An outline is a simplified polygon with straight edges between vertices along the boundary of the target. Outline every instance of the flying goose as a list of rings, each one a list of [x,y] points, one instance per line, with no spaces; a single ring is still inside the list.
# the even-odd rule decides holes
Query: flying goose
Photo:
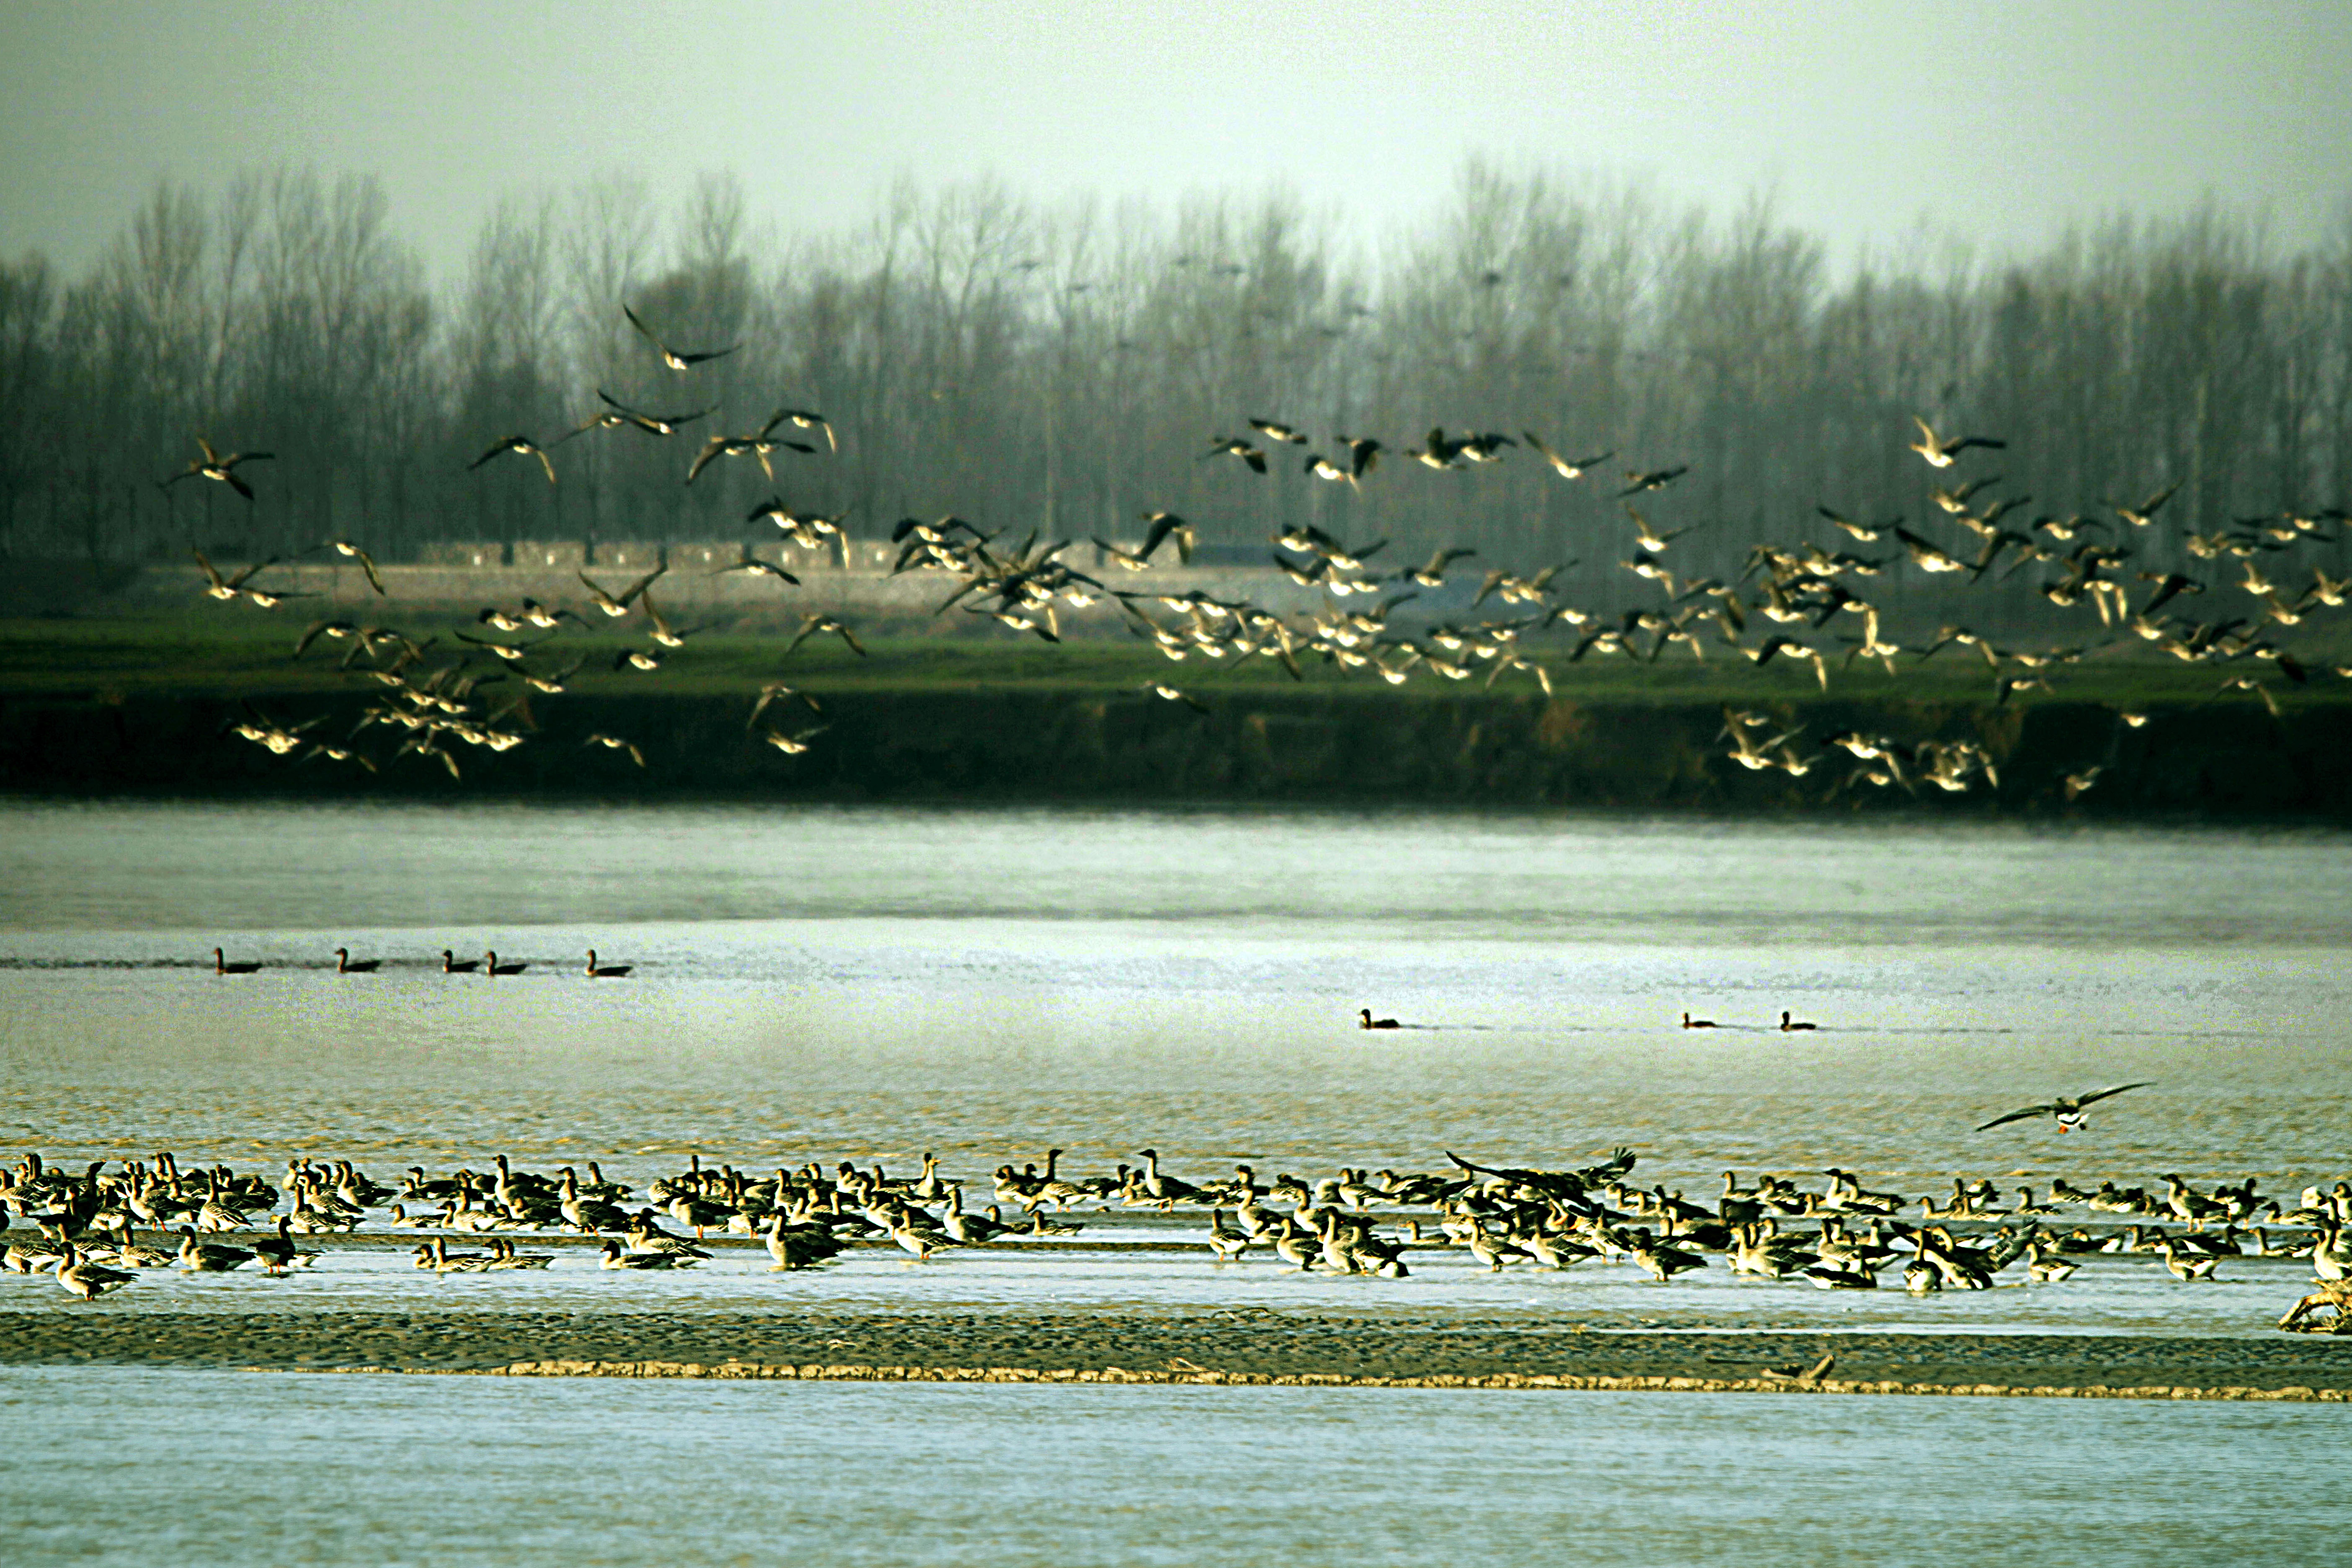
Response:
[[[201,459],[191,459],[184,470],[159,486],[166,490],[184,479],[196,477],[227,483],[239,495],[250,502],[255,499],[253,489],[233,471],[238,466],[250,461],[274,459],[274,453],[261,451],[236,453],[224,458],[217,454],[205,437],[199,436],[194,437],[203,454]]]
[[[740,343],[719,350],[692,353],[682,353],[672,349],[638,318],[632,308],[625,302],[624,312],[630,324],[656,349],[664,363],[672,371],[684,372],[697,364],[726,357],[738,351]]]
[[[2099,1100],[2137,1088],[2152,1086],[2148,1080],[2116,1086],[2071,1098],[2063,1097],[2009,1112],[1978,1127],[1976,1131],[1982,1131],[2009,1122],[2047,1115],[2054,1116],[2061,1133],[2080,1128],[2086,1121],[2085,1109]]]
[[[1249,426],[1265,436],[1269,440],[1283,444],[1306,445],[1309,438],[1303,431],[1277,421],[1251,417],[1246,422]]]
[[[478,469],[499,456],[510,453],[535,457],[541,464],[550,485],[556,483],[556,475],[547,453],[528,435],[517,434],[502,438],[468,466],[468,471]]]
[[[588,578],[583,571],[577,574],[581,581],[589,590],[593,603],[609,617],[619,618],[626,615],[632,603],[667,571],[666,562],[632,584],[621,594],[614,595]]]
[[[1222,455],[1230,455],[1244,462],[1256,473],[1263,474],[1267,471],[1265,452],[1243,439],[1221,436],[1213,438],[1210,451],[1202,455],[1202,461]]]
[[[232,576],[225,579],[201,551],[192,550],[192,553],[207,577],[209,584],[202,591],[209,596],[226,601],[233,601],[246,594],[245,584],[257,573],[275,563],[278,558],[274,557],[250,564],[239,570]]]
[[[620,402],[599,386],[597,395],[612,411],[596,416],[566,436],[563,439],[600,426],[607,427],[625,423],[656,437],[669,437],[687,425],[699,421],[717,411],[717,405],[691,413],[666,416],[650,415]]]
[[[804,616],[801,626],[782,652],[787,657],[811,637],[821,635],[837,635],[852,651],[864,658],[867,653],[846,624],[829,615],[814,613]]]
[[[1638,494],[1660,489],[1688,471],[1687,464],[1663,469],[1648,471],[1626,470],[1627,486],[1618,493],[1616,498],[1621,500]]]
[[[2144,528],[2150,525],[2155,516],[2181,487],[2183,481],[2177,480],[2134,507],[2110,502],[2114,510],[2127,522],[2136,527]]]
[[[1970,447],[2005,449],[2006,441],[1979,437],[1965,437],[1948,442],[1940,440],[1934,430],[1923,418],[1914,416],[1914,421],[1920,432],[1920,439],[1906,448],[1919,453],[1930,466],[1939,468],[1949,467],[1959,452]]]
[[[830,729],[831,725],[815,725],[789,735],[772,727],[763,730],[761,739],[786,755],[800,755],[809,752],[812,740]]]
[[[625,752],[635,765],[643,769],[646,765],[644,755],[636,745],[624,739],[595,731],[583,741],[583,746],[602,746],[608,749]]]
[[[330,541],[331,547],[343,556],[357,560],[371,586],[379,596],[386,596],[386,592],[380,576],[377,565],[368,552],[352,542],[341,540]]]
[[[1565,458],[1532,432],[1523,430],[1522,434],[1530,448],[1538,452],[1562,478],[1572,480],[1582,477],[1587,469],[1607,460],[1614,455],[1613,449],[1588,457],[1572,458]]]

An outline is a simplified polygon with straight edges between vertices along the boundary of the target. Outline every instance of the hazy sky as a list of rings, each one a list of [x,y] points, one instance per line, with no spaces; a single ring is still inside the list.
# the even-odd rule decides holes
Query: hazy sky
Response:
[[[740,173],[758,222],[822,229],[856,221],[898,173],[932,183],[989,172],[1043,197],[1081,189],[1158,198],[1282,183],[1370,237],[1412,222],[1441,203],[1465,154],[1649,178],[1662,196],[1725,207],[1760,183],[1777,186],[1784,215],[1850,254],[1928,224],[1977,237],[1993,250],[2035,246],[2073,216],[2178,213],[2205,194],[2267,216],[2281,241],[2308,241],[2344,206],[2352,179],[2352,4],[1749,5],[1621,4],[1235,5],[527,4],[515,0],[337,5],[9,0],[0,6],[0,255],[37,248],[79,272],[160,174],[209,188],[237,169],[289,162],[382,176],[398,228],[447,277],[492,199],[618,169],[644,175],[666,199],[709,168]]]

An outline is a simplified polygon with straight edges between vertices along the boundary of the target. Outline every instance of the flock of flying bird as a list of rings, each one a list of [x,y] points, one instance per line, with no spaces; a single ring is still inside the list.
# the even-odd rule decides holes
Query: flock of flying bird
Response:
[[[2044,1200],[2021,1188],[2011,1202],[1987,1178],[1954,1177],[1948,1196],[1874,1192],[1835,1167],[1820,1191],[1769,1174],[1743,1188],[1729,1171],[1712,1205],[1632,1182],[1633,1152],[1577,1170],[1495,1169],[1447,1153],[1448,1168],[1415,1173],[1342,1168],[1330,1178],[1261,1181],[1249,1164],[1197,1184],[1168,1172],[1150,1147],[1108,1175],[1067,1176],[1057,1147],[1043,1162],[994,1168],[984,1214],[966,1208],[965,1185],[928,1153],[914,1175],[813,1161],[761,1176],[698,1160],[636,1190],[589,1163],[545,1175],[519,1171],[500,1153],[484,1169],[433,1177],[417,1166],[386,1187],[346,1160],[290,1159],[278,1183],[223,1165],[184,1171],[168,1152],[110,1173],[103,1160],[72,1173],[28,1154],[0,1183],[0,1231],[20,1217],[34,1226],[0,1254],[7,1270],[47,1277],[87,1300],[130,1285],[147,1268],[280,1273],[315,1264],[321,1251],[301,1242],[374,1226],[419,1233],[415,1267],[440,1274],[547,1268],[557,1254],[517,1250],[515,1234],[569,1235],[593,1240],[607,1270],[637,1271],[690,1268],[710,1258],[709,1231],[758,1239],[781,1270],[820,1265],[859,1245],[897,1247],[921,1263],[946,1250],[1078,1234],[1072,1210],[1207,1211],[1203,1245],[1219,1265],[1263,1249],[1294,1271],[1407,1279],[1408,1254],[1466,1256],[1486,1270],[1630,1262],[1663,1285],[1719,1256],[1735,1274],[1833,1289],[1875,1289],[1881,1271],[1901,1262],[1903,1288],[1920,1295],[1990,1289],[2015,1263],[2034,1285],[2066,1279],[2089,1254],[2153,1254],[2182,1282],[2210,1280],[2227,1258],[2309,1258],[2321,1289],[2289,1314],[2292,1327],[2327,1306],[2346,1331],[2352,1319],[2334,1299],[2352,1271],[2352,1181],[2305,1188],[2293,1208],[2260,1194],[2252,1177],[2202,1192],[2171,1173],[2159,1190],[2051,1182]],[[178,1238],[171,1247],[141,1243],[140,1228]],[[488,1250],[451,1250],[451,1236],[485,1241]]]
[[[2241,571],[2236,584],[2132,567],[2148,552],[2132,541],[2157,526],[2179,484],[2101,516],[2020,516],[2031,497],[1996,495],[1998,477],[1950,478],[1970,453],[2003,449],[1997,437],[1945,437],[1919,418],[1912,450],[1938,475],[1931,497],[1954,532],[1934,539],[1896,519],[1869,523],[1818,509],[1855,546],[1900,547],[1870,556],[1808,542],[1756,543],[1733,582],[1677,570],[1668,551],[1690,528],[1657,530],[1633,502],[1682,479],[1687,466],[1625,469],[1617,494],[1631,529],[1631,553],[1617,564],[1655,592],[1652,604],[1607,613],[1567,603],[1557,579],[1573,563],[1485,573],[1469,608],[1497,614],[1391,627],[1391,613],[1433,589],[1475,550],[1443,547],[1419,566],[1374,567],[1386,541],[1353,545],[1308,523],[1284,529],[1272,561],[1296,584],[1326,590],[1331,601],[1304,616],[1206,592],[1117,588],[1063,558],[1077,540],[1029,537],[1015,546],[959,517],[899,521],[892,574],[929,571],[956,580],[934,614],[957,609],[1058,643],[1061,611],[1105,605],[1170,659],[1232,668],[1254,655],[1276,660],[1296,679],[1308,658],[1401,685],[1416,672],[1491,687],[1518,670],[1550,693],[1553,675],[1530,641],[1562,626],[1576,633],[1561,661],[1617,655],[1654,664],[1677,646],[1703,660],[1711,642],[1759,668],[1780,661],[1805,664],[1826,689],[1831,663],[1879,662],[1890,675],[1955,647],[1985,660],[1997,705],[2040,689],[2094,646],[2006,647],[1960,623],[1914,647],[1898,641],[1865,583],[1900,563],[1970,584],[2042,567],[2041,595],[2056,607],[2095,615],[2110,639],[2136,638],[2182,661],[2233,668],[2214,693],[2248,692],[2278,713],[2273,679],[2302,686],[2320,673],[2280,643],[2282,631],[2345,604],[2352,580],[2296,567],[2296,551],[2337,542],[2347,515],[2336,510],[2257,518],[2180,540],[2189,556]],[[615,654],[612,668],[653,673],[700,627],[679,626],[655,602],[663,566],[614,589],[579,573],[590,612],[531,601],[482,609],[454,657],[433,652],[437,642],[347,617],[318,620],[297,641],[298,658],[324,638],[348,643],[341,668],[388,689],[341,740],[310,738],[320,719],[281,724],[251,709],[235,732],[278,754],[377,767],[356,738],[373,726],[406,731],[396,754],[416,753],[459,773],[456,745],[510,751],[536,731],[531,697],[561,694],[586,662],[547,651],[566,626],[639,618],[648,643]],[[2000,789],[1999,762],[1980,743],[1848,732],[1812,751],[1768,714],[1726,707],[1727,758],[1746,770],[1805,777],[1840,750],[1853,764],[1831,786],[1965,793],[1980,782]],[[1455,433],[1436,427],[1399,457],[1447,472],[1499,462],[1520,448],[1575,483],[1616,455],[1567,456],[1532,431]],[[814,409],[781,407],[750,434],[708,436],[685,470],[688,486],[720,458],[754,458],[772,480],[777,450],[812,458],[838,449],[833,424]],[[552,442],[511,434],[473,462],[527,456],[556,483],[551,448],[599,429],[670,438],[719,409],[652,415],[597,390],[604,407]],[[779,679],[756,692],[746,728],[786,755],[803,754],[826,728],[816,699]],[[1189,563],[1198,532],[1181,515],[1150,511],[1139,543],[1091,539],[1107,576],[1150,573],[1165,547]],[[1316,479],[1361,489],[1391,449],[1377,437],[1342,435],[1301,462]],[[1282,419],[1250,418],[1248,437],[1216,436],[1201,460],[1225,458],[1265,475],[1273,448],[1310,447],[1307,432]],[[841,536],[846,518],[795,509],[777,494],[750,511],[745,525],[773,524],[790,543],[819,550]],[[209,595],[273,608],[297,595],[257,582],[271,560],[224,574],[198,552]],[[207,478],[253,496],[238,469],[272,453],[221,454],[200,438],[201,457],[170,480]],[[676,351],[625,304],[625,317],[670,371],[685,374],[739,350]],[[780,656],[827,636],[865,655],[855,629],[832,615],[808,614]],[[2189,600],[2225,585],[2252,597],[2246,614],[2199,620],[2181,614]],[[796,575],[745,546],[727,567],[798,586]],[[373,556],[352,540],[322,544],[356,562],[380,596],[385,588]],[[646,761],[635,741],[596,731],[579,742]],[[2095,786],[2105,762],[2063,775],[2068,801]],[[1157,679],[1146,689],[1206,713],[1198,695]],[[489,688],[513,681],[514,697],[493,707]],[[2147,716],[2126,711],[2119,723],[2137,729]]]

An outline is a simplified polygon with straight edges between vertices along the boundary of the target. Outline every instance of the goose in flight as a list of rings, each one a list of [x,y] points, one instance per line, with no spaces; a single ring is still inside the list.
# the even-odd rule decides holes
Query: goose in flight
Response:
[[[1204,702],[1171,685],[1157,681],[1147,681],[1142,688],[1167,700],[1181,702],[1198,713],[1206,714],[1211,710]]]
[[[584,572],[578,573],[579,579],[589,590],[593,603],[608,616],[617,618],[625,616],[633,602],[643,594],[649,585],[667,571],[666,563],[638,579],[618,595],[612,595],[586,576]]]
[[[1929,541],[1897,525],[1893,531],[1905,546],[1912,561],[1928,573],[1954,573],[1969,569],[1968,564],[1945,552]]]
[[[740,572],[770,576],[786,584],[799,586],[802,580],[782,566],[756,557],[747,544],[742,550],[738,561],[715,570],[711,575],[722,575]]]
[[[239,465],[255,460],[275,460],[271,452],[248,452],[233,454],[225,458],[219,456],[205,438],[200,436],[195,438],[203,455],[201,458],[190,460],[184,470],[160,484],[166,490],[184,479],[194,477],[227,483],[239,495],[250,502],[255,499],[254,490],[234,471]]]
[[[1398,1029],[1402,1027],[1396,1018],[1374,1018],[1369,1008],[1360,1008],[1359,1028],[1368,1030]]]
[[[1979,1126],[1975,1131],[1981,1131],[2013,1121],[2047,1115],[2054,1117],[2061,1133],[2078,1129],[2084,1124],[2086,1108],[2096,1101],[2138,1088],[2152,1086],[2148,1080],[2116,1086],[2071,1098],[2062,1098],[2011,1111]]]
[[[1352,474],[1359,480],[1377,468],[1380,453],[1386,449],[1382,443],[1374,438],[1336,435],[1334,439],[1348,448],[1349,453],[1349,468]]]
[[[1816,506],[1816,512],[1861,542],[1876,542],[1883,533],[1901,523],[1903,519],[1900,515],[1879,523],[1869,525],[1856,522],[1825,506]]]
[[[787,408],[780,410],[768,427],[772,431],[779,422],[789,422],[797,429],[822,429],[825,435],[830,451],[837,452],[837,442],[834,429],[830,423],[822,414],[809,410]]]
[[[2150,525],[2155,516],[2180,488],[2183,481],[2177,481],[2157,492],[2134,508],[2117,503],[2109,503],[2124,520],[2136,527],[2145,528]]]
[[[837,634],[852,651],[862,657],[867,657],[866,652],[847,625],[834,616],[822,614],[812,614],[804,617],[801,627],[782,651],[784,656],[789,656],[812,636]]]
[[[1221,455],[1229,455],[1237,458],[1260,474],[1267,472],[1266,457],[1264,450],[1241,438],[1219,436],[1213,438],[1211,449],[1201,458],[1204,461]]]
[[[1934,430],[1923,418],[1914,416],[1914,421],[1920,432],[1920,439],[1906,448],[1919,453],[1930,466],[1939,468],[1949,467],[1958,453],[1970,447],[2005,449],[2006,444],[2004,440],[1978,437],[1963,437],[1948,442],[1940,440]]]
[[[693,353],[682,353],[672,349],[638,318],[632,308],[624,302],[624,312],[630,324],[656,348],[665,364],[673,371],[683,372],[697,364],[726,357],[740,350],[740,343],[719,350]]]
[[[583,747],[600,745],[609,749],[625,752],[635,764],[643,769],[646,765],[642,752],[638,747],[624,739],[595,731],[583,741]]]
[[[1581,478],[1587,469],[1607,460],[1614,456],[1613,449],[1591,456],[1571,458],[1564,457],[1532,432],[1523,430],[1522,434],[1530,448],[1538,452],[1562,478],[1572,480]]]
[[[368,552],[354,542],[342,540],[330,541],[330,547],[344,557],[356,560],[373,591],[380,596],[387,596],[377,565]]]
[[[596,390],[598,397],[608,405],[609,412],[598,416],[562,438],[566,440],[591,428],[627,424],[656,437],[669,437],[686,426],[698,421],[717,411],[717,405],[687,414],[663,416],[650,415],[620,402],[600,387]]]
[[[1353,486],[1358,482],[1349,468],[1334,462],[1320,454],[1309,454],[1305,460],[1304,470],[1326,481],[1348,482]]]
[[[527,435],[516,434],[500,439],[480,457],[468,465],[468,471],[478,469],[499,456],[510,453],[535,457],[541,463],[548,481],[551,485],[556,482],[556,475],[547,453]]]
[[[1638,542],[1643,551],[1654,553],[1664,551],[1673,541],[1695,531],[1696,524],[1664,534],[1658,533],[1638,510],[1629,506],[1625,509],[1635,524]]]
[[[828,730],[830,725],[817,725],[789,736],[773,728],[764,731],[762,739],[786,755],[803,755],[811,749],[810,742],[814,738]]]
[[[1309,438],[1303,431],[1277,421],[1251,417],[1246,422],[1248,426],[1274,442],[1282,444],[1307,445]]]
[[[1193,525],[1178,514],[1162,510],[1143,514],[1142,520],[1150,525],[1145,540],[1136,554],[1138,560],[1148,562],[1163,542],[1172,540],[1176,547],[1180,563],[1189,564],[1192,553],[1197,545],[1197,535]]]
[[[1450,547],[1438,550],[1423,567],[1416,569],[1404,569],[1396,574],[1396,580],[1412,582],[1423,587],[1435,588],[1443,586],[1444,570],[1454,561],[1476,556],[1477,551],[1465,547]]]
[[[1617,499],[1623,499],[1638,494],[1660,489],[1688,471],[1687,464],[1664,469],[1649,471],[1627,470],[1625,476],[1629,482],[1625,488],[1617,493]]]
[[[755,726],[761,715],[772,702],[784,699],[796,699],[813,712],[822,712],[822,706],[811,696],[781,681],[772,681],[762,686],[758,699],[747,720],[747,731]]]
[[[192,553],[207,577],[208,584],[204,590],[206,595],[225,601],[232,601],[241,596],[246,591],[244,584],[257,573],[275,563],[278,558],[274,557],[247,565],[226,579],[202,552],[192,549]]]
[[[632,973],[634,965],[599,965],[597,951],[592,948],[587,951],[584,975],[591,978],[624,978]]]

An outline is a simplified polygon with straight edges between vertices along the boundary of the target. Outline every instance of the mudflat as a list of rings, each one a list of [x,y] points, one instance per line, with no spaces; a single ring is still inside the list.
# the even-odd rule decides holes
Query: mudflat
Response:
[[[556,1371],[695,1375],[737,1363],[784,1375],[872,1375],[875,1368],[932,1372],[1213,1373],[1242,1379],[1676,1379],[1784,1386],[1832,1356],[1823,1386],[1879,1385],[1870,1391],[2198,1391],[2352,1393],[2352,1337],[2280,1335],[2240,1338],[2098,1335],[1626,1332],[1460,1320],[1442,1327],[1249,1310],[1192,1314],[594,1313],[508,1311],[183,1314],[111,1318],[100,1308],[89,1312],[0,1312],[0,1361],[10,1363],[427,1372]]]

